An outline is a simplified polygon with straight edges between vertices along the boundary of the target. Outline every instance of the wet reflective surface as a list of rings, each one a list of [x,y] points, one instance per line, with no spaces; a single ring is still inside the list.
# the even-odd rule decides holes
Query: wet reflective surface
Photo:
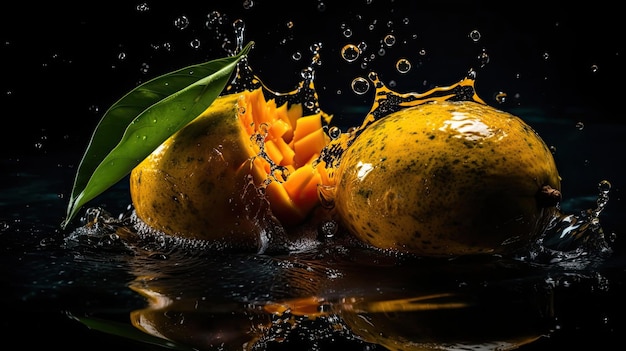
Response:
[[[55,346],[72,351],[92,346],[146,350],[180,349],[327,350],[341,347],[347,350],[414,350],[426,348],[547,350],[591,345],[600,350],[621,341],[626,327],[623,203],[624,127],[615,89],[606,88],[623,77],[623,46],[618,39],[602,45],[595,39],[612,36],[614,23],[601,12],[578,16],[547,12],[531,21],[507,17],[492,9],[426,8],[399,2],[353,3],[353,12],[340,11],[331,5],[313,1],[307,13],[290,9],[269,18],[258,15],[261,7],[194,5],[159,6],[118,8],[97,5],[82,7],[77,15],[63,7],[17,8],[3,24],[3,54],[7,59],[1,100],[13,125],[4,135],[17,133],[17,140],[3,138],[0,180],[0,268],[2,317],[0,324],[6,343],[20,332],[19,347]],[[303,243],[292,253],[258,255],[206,252],[165,239],[142,237],[121,228],[118,215],[127,219],[128,185],[124,181],[91,203],[108,211],[93,226],[77,220],[66,232],[60,229],[77,164],[93,128],[105,108],[137,82],[169,70],[219,56],[219,45],[229,34],[216,35],[205,26],[215,8],[230,15],[226,23],[237,17],[246,18],[249,39],[259,42],[250,62],[268,84],[278,90],[290,89],[299,79],[299,70],[308,64],[291,58],[299,52],[306,59],[309,45],[318,40],[324,43],[316,79],[321,104],[340,121],[360,120],[370,105],[368,91],[359,85],[353,93],[351,83],[374,67],[387,84],[393,79],[397,90],[419,90],[458,81],[471,66],[478,70],[477,88],[487,102],[515,113],[534,127],[554,150],[563,182],[563,211],[571,215],[597,207],[599,181],[607,179],[612,185],[608,201],[599,218],[609,249],[567,237],[545,241],[564,254],[541,250],[516,258],[494,257],[432,260],[396,256],[364,249],[341,235]],[[376,59],[371,61],[345,53],[357,66],[340,57],[343,44],[358,44],[365,39]],[[401,55],[413,63],[408,75],[384,72],[385,67],[393,68]],[[332,24],[319,37],[306,20]],[[27,25],[37,28],[38,36],[25,38],[17,34]],[[394,41],[381,41],[392,29],[398,46],[384,46]],[[595,18],[601,23],[592,26],[588,18]],[[35,10],[31,19],[22,15]]]

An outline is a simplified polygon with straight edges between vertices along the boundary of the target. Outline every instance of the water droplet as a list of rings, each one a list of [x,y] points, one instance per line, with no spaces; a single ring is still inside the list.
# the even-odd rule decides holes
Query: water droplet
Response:
[[[341,55],[345,61],[349,62],[353,62],[359,58],[361,52],[359,48],[355,45],[351,44],[346,44],[341,50]]]
[[[356,77],[351,83],[352,90],[356,93],[356,94],[361,95],[365,94],[369,89],[370,85],[368,80],[362,77]]]
[[[313,80],[314,74],[314,70],[310,67],[308,67],[301,70],[301,77],[305,80]]]
[[[481,33],[478,30],[474,29],[476,30],[472,30],[469,34],[469,38],[475,42],[477,42],[479,41],[481,37]]]
[[[244,0],[243,4],[243,8],[247,10],[252,9],[250,8],[254,7],[254,1],[250,0]]]
[[[599,190],[601,194],[606,195],[610,191],[611,187],[611,183],[607,180],[603,180],[599,182],[598,186],[598,190]]]
[[[504,92],[498,92],[497,94],[496,92],[495,99],[496,101],[501,104],[505,102],[506,102],[507,96],[508,95]]]
[[[186,16],[182,15],[174,20],[174,25],[177,29],[182,30],[186,29],[187,28],[189,24],[189,20]]]
[[[194,49],[199,49],[199,48],[201,44],[200,40],[198,39],[193,39],[190,43],[190,47],[192,47]]]
[[[150,10],[150,8],[148,4],[144,2],[145,3],[141,3],[136,6],[136,10],[139,12],[146,12]]]
[[[386,46],[390,47],[392,46],[396,43],[396,39],[394,35],[390,34],[389,34],[384,37],[383,42],[384,42]]]
[[[411,67],[411,63],[408,59],[404,58],[400,58],[396,63],[396,68],[398,72],[404,74],[410,71]]]
[[[484,67],[485,65],[489,63],[490,59],[489,55],[484,51],[478,56],[478,59],[480,67]]]
[[[140,72],[144,74],[148,73],[149,69],[150,66],[146,63],[145,62],[141,64],[140,68]]]
[[[329,129],[328,134],[329,135],[331,139],[338,139],[341,134],[341,130],[339,127],[335,126],[334,126]]]

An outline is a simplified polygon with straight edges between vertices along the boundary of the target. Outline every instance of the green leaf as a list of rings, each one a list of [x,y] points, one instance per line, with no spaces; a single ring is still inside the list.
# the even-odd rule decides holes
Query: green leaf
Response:
[[[129,324],[122,323],[93,317],[80,317],[67,312],[69,318],[76,320],[91,329],[101,332],[148,344],[156,345],[162,347],[175,350],[190,351],[194,350],[194,349],[170,340],[161,338],[147,334]]]
[[[253,43],[249,42],[237,55],[219,59],[177,70],[155,78],[133,89],[108,109],[95,129],[77,172],[63,228],[73,219],[81,207],[124,178],[136,166],[168,138],[204,111],[223,91],[238,63],[252,49]]]

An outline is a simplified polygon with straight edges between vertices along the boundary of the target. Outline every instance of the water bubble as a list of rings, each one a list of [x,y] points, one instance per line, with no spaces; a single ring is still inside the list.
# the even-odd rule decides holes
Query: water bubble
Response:
[[[250,8],[254,7],[254,1],[250,0],[244,0],[243,3],[243,8],[247,10],[252,9]]]
[[[490,59],[489,55],[484,51],[478,56],[478,62],[479,60],[480,67],[484,67],[485,65],[489,63]]]
[[[326,10],[326,5],[323,1],[319,1],[317,5],[317,8],[319,12],[322,12]]]
[[[351,29],[349,28],[345,28],[342,33],[343,33],[344,37],[349,38],[353,35],[353,33]]]
[[[188,27],[189,23],[189,19],[184,15],[182,15],[174,20],[174,25],[177,29],[182,30],[186,29]]]
[[[496,92],[495,99],[496,101],[501,104],[505,102],[506,102],[507,94],[504,92],[498,92],[497,94]]]
[[[390,34],[389,34],[384,37],[383,42],[384,42],[386,46],[390,47],[394,45],[396,42],[396,38],[394,35]]]
[[[407,17],[406,17],[402,19],[402,23],[405,25],[408,25],[410,23],[410,19]]]
[[[477,30],[472,30],[469,34],[469,38],[475,42],[477,42],[479,41],[481,37],[481,33]]]
[[[146,12],[150,10],[150,8],[148,4],[144,2],[145,3],[141,3],[136,6],[136,10],[139,12]]]
[[[292,59],[295,61],[300,61],[298,60],[302,59],[302,54],[298,51],[297,51],[292,54]]]
[[[352,90],[356,93],[356,94],[361,95],[365,94],[369,89],[370,85],[368,80],[362,77],[356,77],[351,83]]]
[[[352,44],[346,44],[341,50],[341,55],[345,61],[350,62],[354,62],[359,57],[361,52],[359,48],[356,45]]]
[[[602,195],[607,195],[611,188],[611,183],[607,180],[601,180],[598,185],[598,189]]]
[[[311,67],[307,67],[307,68],[302,69],[300,74],[303,79],[308,81],[309,80],[313,80],[314,78],[314,71]]]
[[[320,225],[319,230],[319,234],[324,238],[331,238],[337,233],[338,227],[337,223],[333,221],[325,221]]]
[[[547,60],[551,57],[550,56],[548,52],[544,52],[542,55],[542,56],[544,60]]]
[[[384,56],[386,54],[386,50],[382,47],[380,49],[379,47],[378,54],[380,56]]]
[[[341,130],[339,127],[335,126],[334,126],[329,129],[328,134],[329,135],[331,139],[338,139],[341,134]]]
[[[201,44],[200,40],[196,38],[196,39],[191,40],[190,44],[189,44],[191,48],[195,49],[199,49],[201,45]]]
[[[426,50],[424,49],[420,49],[418,52],[419,55],[421,56],[425,56],[426,54]]]
[[[126,53],[124,52],[120,52],[117,57],[119,57],[117,58],[121,61],[125,59],[126,59]]]
[[[411,67],[411,63],[408,59],[404,58],[400,58],[396,63],[396,68],[399,73],[404,74],[410,71]]]
[[[144,74],[147,74],[149,70],[150,66],[146,63],[145,62],[141,64],[140,68],[140,72]]]
[[[575,125],[576,129],[581,130],[585,129],[584,128],[584,123],[579,121],[579,123],[578,121]]]
[[[598,70],[598,66],[594,64],[591,67],[591,71],[592,73],[596,73]]]
[[[317,43],[312,44],[309,49],[314,54],[318,54],[322,47],[323,46],[321,42],[317,42]]]

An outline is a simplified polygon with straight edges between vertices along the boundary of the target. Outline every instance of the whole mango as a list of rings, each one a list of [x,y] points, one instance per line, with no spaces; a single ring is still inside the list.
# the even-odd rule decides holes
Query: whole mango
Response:
[[[560,177],[551,151],[535,131],[520,118],[482,103],[470,101],[438,101],[415,106],[392,113],[373,122],[360,133],[345,152],[336,171],[332,200],[339,220],[353,235],[373,247],[428,256],[454,256],[474,254],[501,254],[510,253],[528,244],[542,233],[557,210],[556,206],[560,199]]]

